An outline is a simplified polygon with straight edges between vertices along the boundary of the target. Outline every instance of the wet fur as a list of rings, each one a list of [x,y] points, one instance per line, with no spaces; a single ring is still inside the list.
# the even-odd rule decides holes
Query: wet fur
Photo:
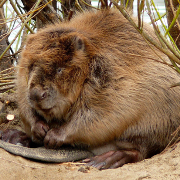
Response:
[[[150,47],[140,34],[136,31],[120,13],[115,10],[108,11],[86,12],[76,17],[70,21],[47,27],[33,35],[29,36],[21,57],[19,64],[17,83],[18,99],[20,112],[25,128],[26,133],[35,140],[43,142],[43,138],[34,137],[32,130],[36,125],[37,121],[41,120],[48,124],[49,128],[44,136],[50,139],[54,136],[51,132],[53,128],[57,129],[60,141],[74,145],[85,144],[91,149],[99,149],[96,154],[113,149],[136,150],[140,151],[139,160],[149,157],[163,150],[172,138],[171,134],[176,130],[180,123],[180,87],[170,88],[172,84],[179,82],[179,77],[174,70],[160,62],[161,60]],[[47,97],[44,100],[38,99],[39,92]],[[156,50],[159,55],[166,60],[165,56]],[[105,150],[101,152],[103,145]],[[150,29],[149,33],[153,34]]]

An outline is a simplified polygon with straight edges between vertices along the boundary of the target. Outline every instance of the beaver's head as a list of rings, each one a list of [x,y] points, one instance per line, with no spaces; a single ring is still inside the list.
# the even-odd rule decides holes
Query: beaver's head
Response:
[[[46,31],[41,31],[34,35],[30,35],[22,54],[22,57],[20,61],[20,68],[25,68],[26,70],[27,80],[27,97],[31,107],[39,114],[43,116],[47,121],[53,119],[61,119],[64,114],[68,111],[72,104],[76,101],[80,94],[82,87],[87,76],[89,70],[88,65],[89,64],[87,56],[85,39],[83,39],[82,35],[79,35],[72,30],[58,30],[48,31],[44,30]]]

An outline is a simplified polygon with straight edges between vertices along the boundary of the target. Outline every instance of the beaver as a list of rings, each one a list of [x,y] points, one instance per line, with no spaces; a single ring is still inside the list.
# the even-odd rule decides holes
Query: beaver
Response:
[[[122,15],[119,11],[112,9],[107,10],[91,11],[82,13],[77,15],[68,22],[52,25],[40,30],[35,34],[29,35],[18,64],[17,83],[18,102],[20,114],[26,134],[35,142],[43,145],[47,148],[57,149],[66,144],[87,149],[93,152],[96,156],[83,161],[99,169],[116,168],[130,162],[136,162],[152,156],[160,152],[165,148],[172,138],[172,134],[180,124],[180,87],[171,88],[171,85],[179,81],[179,74],[163,62],[168,61],[167,57],[147,43],[138,31],[134,29],[131,25]],[[154,38],[154,34],[149,26],[143,28]]]

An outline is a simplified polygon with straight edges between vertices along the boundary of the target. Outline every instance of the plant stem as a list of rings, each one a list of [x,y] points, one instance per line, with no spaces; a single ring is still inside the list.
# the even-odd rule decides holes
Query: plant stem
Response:
[[[11,5],[12,5],[12,6],[14,10],[20,18],[23,23],[25,22],[25,20],[21,15],[15,5],[13,1],[11,0],[9,0]],[[34,32],[27,23],[25,25],[28,30],[32,33],[34,33]]]
[[[1,60],[4,55],[9,49],[13,43],[14,43],[16,39],[19,35],[23,29],[24,27],[31,18],[33,15],[33,13],[31,13],[27,18],[22,25],[20,29],[12,41],[7,47],[3,53],[1,54],[0,59]],[[41,2],[43,0],[38,0],[38,1],[34,7],[35,10]]]

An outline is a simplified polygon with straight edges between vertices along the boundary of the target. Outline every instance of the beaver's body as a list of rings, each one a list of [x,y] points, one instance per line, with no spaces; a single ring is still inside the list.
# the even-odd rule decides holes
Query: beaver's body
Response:
[[[74,18],[69,22],[48,27],[29,37],[21,59],[19,63],[18,80],[17,82],[20,113],[25,126],[26,133],[35,141],[43,143],[47,148],[58,148],[63,144],[84,145],[95,152],[97,154],[109,151],[106,155],[115,161],[110,150],[117,151],[124,157],[128,157],[124,163],[138,161],[163,150],[172,138],[172,134],[180,124],[180,87],[170,88],[172,84],[179,82],[179,77],[173,69],[157,61],[161,61],[155,54],[139,33],[135,30],[121,14],[113,10],[95,12],[87,12]],[[104,156],[100,156],[101,161],[94,159],[97,163],[104,161]],[[160,52],[156,51],[162,58],[166,58]]]

